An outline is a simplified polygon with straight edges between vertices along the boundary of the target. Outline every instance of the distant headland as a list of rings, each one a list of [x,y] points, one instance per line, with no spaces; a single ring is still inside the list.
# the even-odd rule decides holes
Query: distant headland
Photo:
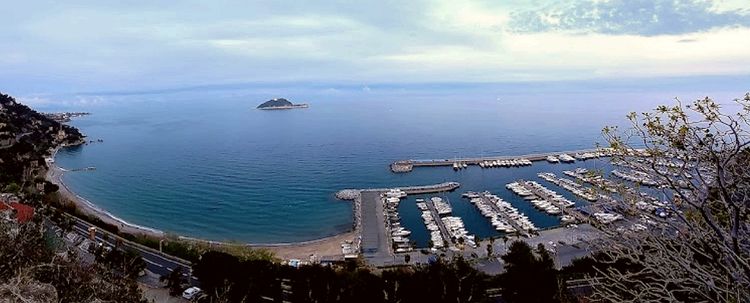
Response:
[[[86,112],[61,112],[57,113],[43,113],[44,116],[57,122],[62,123],[66,123],[71,121],[71,119],[84,116],[90,115],[90,113]]]
[[[277,98],[261,103],[256,109],[267,110],[289,109],[304,108],[308,108],[308,104],[294,104],[286,99],[282,98]]]

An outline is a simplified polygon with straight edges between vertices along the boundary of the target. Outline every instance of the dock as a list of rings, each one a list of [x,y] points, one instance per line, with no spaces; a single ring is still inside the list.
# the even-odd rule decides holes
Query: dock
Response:
[[[524,229],[517,223],[515,219],[511,218],[506,212],[506,211],[497,206],[494,202],[483,193],[481,192],[480,197],[485,203],[490,205],[495,212],[499,214],[512,226],[516,229],[518,233],[525,237],[531,237],[528,231]]]
[[[570,215],[576,218],[580,222],[588,222],[588,217],[579,212],[574,209],[563,207],[559,207],[563,215]],[[526,189],[532,192],[536,196],[540,198],[552,202],[553,198],[538,190],[532,186],[527,185],[526,180],[520,180],[519,183]]]
[[[353,189],[345,189],[336,193],[336,198],[343,200],[354,200],[358,196],[360,192],[385,192],[391,189],[398,189],[404,191],[409,195],[420,194],[425,194],[445,192],[450,192],[460,187],[460,182],[445,182],[437,184],[414,186],[384,188]]]
[[[361,219],[361,250],[364,258],[372,262],[379,264],[384,263],[393,259],[393,255],[390,248],[390,242],[388,236],[388,231],[385,225],[385,218],[384,209],[380,192],[368,191],[370,192],[363,192],[361,198],[362,202],[361,209],[362,214]]]
[[[354,228],[361,240],[361,244],[360,249],[365,259],[375,264],[392,264],[394,261],[394,254],[391,249],[388,230],[385,225],[386,220],[384,207],[381,195],[394,188],[371,188],[367,189],[348,189],[342,190],[336,193],[336,198],[343,200],[350,200],[354,201],[353,205],[354,211]],[[424,194],[444,192],[454,190],[460,187],[460,183],[456,182],[446,182],[437,184],[416,186],[394,187],[410,194]]]
[[[426,199],[425,202],[432,215],[436,225],[437,225],[443,239],[451,244],[455,244],[451,236],[441,218],[432,200],[430,199]]]
[[[561,154],[565,154],[602,153],[604,157],[612,154],[611,149],[599,148],[595,148],[593,149],[587,149],[568,151],[531,154],[512,156],[494,156],[465,158],[443,159],[403,160],[397,161],[391,164],[390,167],[391,171],[395,173],[402,173],[411,172],[416,167],[452,166],[455,163],[464,163],[468,165],[479,165],[479,163],[486,161],[498,161],[520,159],[527,159],[533,162],[536,161],[546,161],[547,156],[557,156]]]

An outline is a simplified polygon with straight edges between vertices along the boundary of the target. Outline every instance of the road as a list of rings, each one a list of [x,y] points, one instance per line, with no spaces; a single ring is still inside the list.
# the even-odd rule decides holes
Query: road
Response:
[[[385,225],[384,207],[380,196],[382,192],[372,191],[364,191],[361,193],[362,231],[362,249],[364,258],[371,264],[390,264],[395,261],[394,256],[391,252],[390,243]]]
[[[190,275],[189,282],[193,287],[199,285],[198,280],[191,275],[191,266],[190,262],[162,253],[158,251],[130,241],[97,227],[96,238],[98,242],[104,242],[114,247],[118,238],[120,239],[123,246],[128,249],[138,252],[141,256],[146,264],[146,269],[160,276],[167,275],[177,268],[181,268],[183,273],[186,277]],[[82,235],[89,238],[89,228],[94,226],[94,225],[75,217],[69,216],[73,221],[73,230]],[[105,234],[107,236],[105,241]]]

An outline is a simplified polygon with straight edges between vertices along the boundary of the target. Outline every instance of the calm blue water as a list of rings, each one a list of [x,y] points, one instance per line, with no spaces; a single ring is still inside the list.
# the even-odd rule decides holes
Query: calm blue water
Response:
[[[482,169],[475,167],[459,172],[446,168],[420,168],[409,174],[392,174],[387,165],[398,159],[441,158],[488,155],[512,155],[589,148],[601,140],[600,130],[604,125],[623,124],[626,112],[651,108],[669,98],[647,98],[639,103],[572,94],[554,97],[529,94],[504,101],[459,100],[452,98],[371,98],[367,100],[352,100],[347,98],[313,99],[310,109],[286,111],[260,111],[252,109],[268,97],[227,96],[216,97],[165,96],[154,102],[123,102],[79,108],[95,114],[72,122],[93,140],[103,138],[104,142],[60,151],[57,162],[64,168],[96,166],[97,171],[67,173],[63,179],[77,193],[126,221],[178,234],[210,239],[255,242],[283,242],[315,239],[349,229],[352,223],[351,203],[334,199],[333,194],[343,188],[389,187],[457,181],[464,185],[457,192],[448,194],[457,215],[463,217],[469,231],[483,237],[495,234],[489,224],[469,202],[460,198],[461,192],[489,190],[510,201],[533,218],[540,227],[554,226],[558,219],[538,212],[504,188],[505,184],[519,178],[541,181],[535,174],[540,171],[559,172],[566,168],[602,166],[593,160],[581,165],[550,165],[538,162],[532,167],[508,169]],[[413,196],[400,206],[404,224],[414,231],[413,239],[424,245],[427,235],[414,203]]]

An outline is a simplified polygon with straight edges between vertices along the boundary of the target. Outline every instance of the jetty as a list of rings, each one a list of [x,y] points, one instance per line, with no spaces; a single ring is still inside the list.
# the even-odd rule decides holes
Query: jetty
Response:
[[[527,181],[522,180],[517,182],[526,189],[531,192],[536,196],[542,199],[549,201],[554,201],[555,197],[535,187],[528,184]],[[565,207],[559,207],[563,215],[569,215],[573,217],[580,222],[589,222],[588,217],[583,214],[577,210]]]
[[[65,171],[73,172],[86,171],[92,171],[96,170],[96,167],[92,166],[87,167],[79,168],[64,170]]]
[[[425,202],[434,220],[434,223],[437,225],[441,235],[444,240],[451,244],[455,244],[454,240],[445,225],[441,218],[441,216],[436,207],[433,200],[428,198]]]
[[[384,195],[389,191],[398,190],[408,194],[425,194],[452,191],[460,187],[460,183],[456,182],[445,182],[439,184],[385,188],[351,189],[345,189],[340,191],[335,194],[336,198],[343,200],[353,200],[354,228],[358,235],[358,243],[364,258],[375,264],[392,264],[394,261],[394,253],[391,248],[391,233],[389,229],[386,225],[386,213],[385,204],[383,200]]]
[[[507,211],[498,206],[488,195],[487,193],[482,193],[479,197],[486,205],[490,205],[491,208],[508,223],[521,235],[525,237],[531,237],[531,235],[528,230],[527,230],[518,223],[515,218],[511,217],[507,212]]]
[[[420,194],[426,194],[452,191],[460,187],[460,182],[445,182],[437,184],[414,186],[384,188],[353,189],[345,189],[336,193],[336,198],[343,200],[355,200],[361,192],[385,192],[393,189],[400,190],[409,195]]]
[[[556,157],[562,154],[571,155],[569,154],[579,155],[575,159],[582,160],[603,157],[607,157],[613,155],[613,150],[609,148],[596,148],[594,149],[587,149],[570,151],[542,153],[522,155],[512,156],[493,156],[466,158],[442,159],[400,160],[392,163],[390,166],[391,171],[395,173],[402,173],[411,172],[416,167],[452,166],[456,163],[471,165],[480,165],[480,163],[498,161],[506,161],[522,159],[526,159],[533,162],[540,161],[546,161],[548,157],[552,156]],[[580,155],[586,155],[585,157]]]

